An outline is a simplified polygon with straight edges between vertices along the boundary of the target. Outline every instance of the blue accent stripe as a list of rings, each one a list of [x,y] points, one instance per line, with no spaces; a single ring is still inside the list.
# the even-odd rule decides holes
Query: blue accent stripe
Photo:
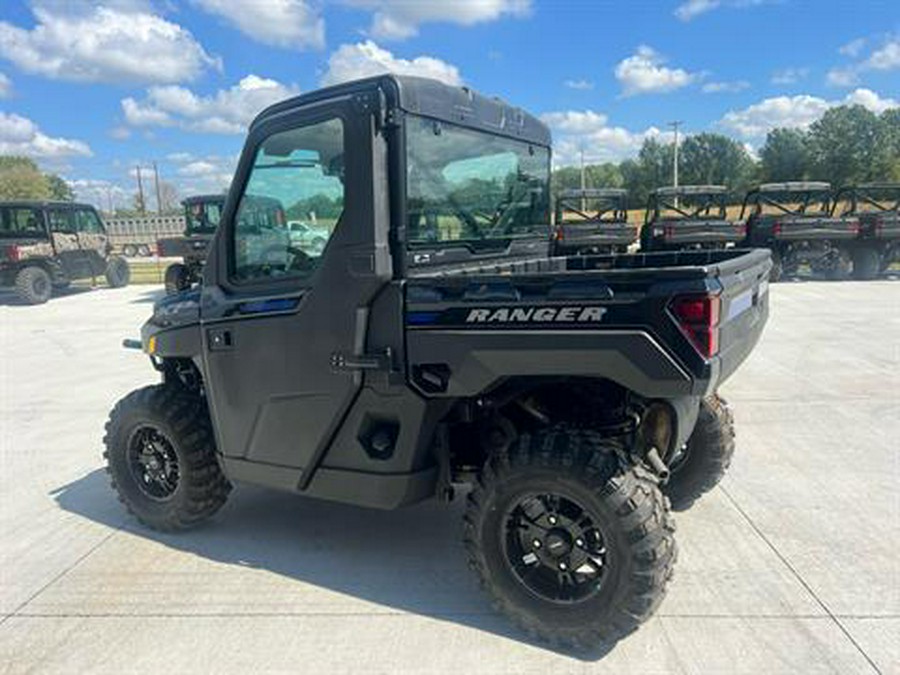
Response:
[[[407,314],[407,323],[410,325],[427,325],[435,323],[440,315],[440,312],[411,312]]]
[[[297,307],[299,300],[298,298],[283,298],[281,299],[273,299],[243,303],[239,307],[240,313],[245,314],[285,311],[290,311]]]

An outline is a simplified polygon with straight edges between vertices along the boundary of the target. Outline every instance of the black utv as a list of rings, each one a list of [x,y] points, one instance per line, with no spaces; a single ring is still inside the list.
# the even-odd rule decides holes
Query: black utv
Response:
[[[105,277],[110,287],[127,286],[130,274],[127,262],[122,258],[110,255],[112,250],[103,223],[92,205],[67,202],[12,201],[0,203],[0,287],[12,288],[22,301],[31,304],[47,303],[55,289],[65,288],[73,281]]]
[[[854,279],[871,280],[886,272],[893,263],[900,262],[900,183],[873,183],[846,187],[838,191],[834,201],[834,211],[842,217],[858,219],[860,224],[859,238],[851,245]]]
[[[746,238],[744,244],[750,247],[765,247],[771,249],[773,264],[770,280],[776,281],[783,277],[796,276],[802,263],[808,264],[813,272],[825,275],[828,279],[839,280],[848,278],[852,268],[851,247],[860,230],[859,219],[853,216],[836,216],[832,214],[832,191],[829,183],[804,181],[763,184],[747,193],[743,203],[740,218],[746,220]]]
[[[252,124],[199,287],[158,301],[138,343],[160,374],[162,383],[137,390],[117,403],[106,426],[105,454],[114,487],[129,510],[150,527],[177,531],[205,521],[223,505],[234,483],[252,483],[304,495],[385,509],[468,493],[464,527],[469,563],[499,608],[530,633],[559,643],[588,646],[629,633],[652,614],[662,599],[676,556],[670,498],[682,508],[717,483],[734,450],[731,415],[716,391],[753,349],[767,320],[769,255],[764,251],[706,251],[629,255],[549,257],[550,133],[540,120],[499,100],[425,79],[384,75],[309,93],[265,109]],[[329,235],[323,247],[291,238],[288,223],[312,214]],[[259,227],[253,204],[260,198],[278,200],[287,216],[283,227]]]
[[[183,236],[161,239],[157,242],[157,249],[161,257],[181,257],[183,262],[170,264],[166,269],[164,281],[167,294],[172,294],[189,288],[200,280],[201,271],[207,255],[207,250],[218,225],[225,201],[225,194],[191,196],[182,202],[184,211],[185,225]]]
[[[556,199],[554,226],[551,242],[552,255],[611,253],[625,253],[637,237],[637,229],[627,221],[627,190],[616,188],[562,189]]]
[[[688,185],[684,186],[658,188],[650,193],[641,234],[641,251],[657,251],[691,249],[721,249],[737,244],[745,238],[744,224],[727,220],[727,187],[720,185]]]

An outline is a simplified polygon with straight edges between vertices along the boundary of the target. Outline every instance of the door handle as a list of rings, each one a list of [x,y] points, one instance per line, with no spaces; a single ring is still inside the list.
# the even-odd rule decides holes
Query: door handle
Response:
[[[228,329],[210,329],[207,333],[209,347],[210,351],[221,351],[230,350],[233,346],[233,339],[232,332]]]

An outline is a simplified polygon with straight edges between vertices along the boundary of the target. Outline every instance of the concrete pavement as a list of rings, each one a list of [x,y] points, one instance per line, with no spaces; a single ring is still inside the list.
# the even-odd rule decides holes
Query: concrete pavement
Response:
[[[144,356],[119,349],[122,337],[135,337],[158,291],[148,287],[71,292],[40,307],[21,306],[5,295],[0,303],[0,672],[187,672],[546,673],[900,673],[900,461],[900,281],[864,283],[791,283],[772,286],[772,318],[759,348],[722,391],[735,410],[738,435],[737,457],[725,482],[688,512],[676,514],[680,555],[670,592],[654,620],[606,653],[566,655],[532,643],[491,611],[466,568],[459,538],[461,505],[428,504],[392,513],[374,512],[240,486],[214,522],[186,535],[159,535],[130,521],[108,487],[101,460],[102,428],[111,405],[126,392],[156,379]]]

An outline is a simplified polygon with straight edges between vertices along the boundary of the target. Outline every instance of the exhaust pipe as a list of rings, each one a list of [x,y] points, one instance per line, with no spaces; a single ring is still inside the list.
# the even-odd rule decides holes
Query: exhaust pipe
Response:
[[[669,469],[659,456],[657,448],[653,445],[646,454],[645,458],[654,472],[659,478],[661,482],[665,483],[671,474]]]

